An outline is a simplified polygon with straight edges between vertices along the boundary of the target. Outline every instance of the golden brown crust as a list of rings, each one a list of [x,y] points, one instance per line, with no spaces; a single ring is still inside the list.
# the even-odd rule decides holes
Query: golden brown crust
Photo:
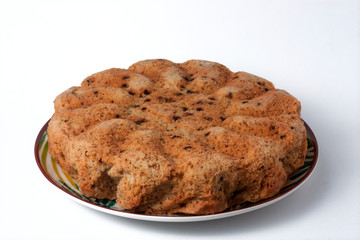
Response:
[[[301,107],[299,101],[285,91],[276,89],[272,83],[264,79],[245,72],[232,72],[221,64],[200,60],[192,60],[179,64],[163,59],[139,61],[126,69],[112,68],[92,75],[84,79],[80,87],[72,87],[55,98],[55,112],[49,124],[48,131],[50,153],[66,172],[76,179],[83,194],[89,197],[115,199],[121,207],[137,211],[166,214],[178,213],[191,214],[209,214],[223,211],[228,208],[248,201],[255,202],[275,195],[284,185],[288,175],[303,165],[306,151],[306,131],[300,116]]]

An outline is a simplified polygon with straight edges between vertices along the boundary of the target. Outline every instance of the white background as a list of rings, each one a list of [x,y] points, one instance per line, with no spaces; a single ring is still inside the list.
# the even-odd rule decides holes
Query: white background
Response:
[[[360,156],[359,152],[360,140],[360,1],[341,1],[276,1],[102,1],[0,1],[0,8],[0,239],[222,239],[360,239]],[[302,116],[314,131],[319,143],[320,150],[319,163],[313,175],[298,191],[286,198],[268,207],[238,216],[214,221],[194,223],[158,223],[126,219],[91,210],[70,200],[44,178],[36,165],[33,150],[35,139],[40,129],[53,113],[53,98],[70,86],[77,85],[88,75],[112,67],[126,68],[134,62],[151,58],[166,58],[178,63],[191,59],[204,59],[220,62],[234,71],[244,70],[261,76],[273,82],[277,88],[285,89],[302,102]]]

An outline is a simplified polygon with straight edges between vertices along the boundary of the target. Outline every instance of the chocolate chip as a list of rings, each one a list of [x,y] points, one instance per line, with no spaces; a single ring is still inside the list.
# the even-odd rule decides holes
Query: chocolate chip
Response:
[[[183,78],[187,81],[193,81],[195,79],[193,78],[185,77]]]
[[[244,104],[248,103],[248,101],[242,101],[242,104]]]
[[[217,100],[213,97],[210,97],[209,100],[214,100],[212,101]]]
[[[275,127],[274,126],[270,126],[270,130],[275,130]]]
[[[188,89],[187,93],[190,94],[195,93],[193,91],[189,90]]]
[[[149,95],[151,93],[146,89],[145,88],[144,93],[145,95]]]
[[[187,146],[183,148],[186,150],[192,148],[192,146]]]
[[[264,89],[266,93],[268,91],[270,90],[267,88]]]
[[[136,121],[135,123],[138,125],[142,124],[143,123],[149,121],[147,119],[143,118],[141,119]]]
[[[150,102],[152,100],[148,99],[145,99],[144,102]]]
[[[233,98],[233,94],[234,93],[230,92],[226,95],[227,98],[232,99]]]
[[[204,117],[204,119],[208,121],[212,121],[213,119],[210,117]]]
[[[260,106],[262,104],[258,102],[257,105],[258,106]]]
[[[94,91],[93,94],[97,95],[98,93],[98,91]]]
[[[196,103],[199,104],[203,104],[203,101],[200,100]]]
[[[180,96],[183,95],[180,91],[179,93],[175,93],[176,96]]]
[[[125,80],[130,78],[130,76],[123,76],[122,79]]]
[[[233,199],[234,198],[243,191],[239,190],[235,190],[231,195],[230,197]],[[239,183],[239,185],[240,185],[240,184]]]
[[[189,108],[183,107],[183,111],[187,111],[188,109]]]
[[[182,137],[175,135],[170,139],[180,138]]]
[[[144,119],[140,119],[142,120],[139,120],[135,122],[137,125],[140,125],[148,120]]]
[[[232,79],[236,79],[240,77],[239,76],[236,76]]]
[[[202,111],[204,109],[202,108],[196,108],[196,111]]]
[[[130,95],[134,95],[134,93],[130,91],[128,92]]]
[[[144,107],[140,109],[142,110],[143,111],[144,111],[148,108]]]
[[[126,88],[129,86],[126,84],[122,84],[121,87]]]
[[[173,116],[173,120],[175,121],[181,118],[178,116]]]
[[[206,136],[209,136],[210,132],[208,132],[204,135]]]
[[[115,115],[116,118],[120,118],[120,115],[118,114]]]
[[[279,137],[281,138],[282,139],[283,139],[287,136],[283,135]]]
[[[222,116],[220,117],[221,121],[224,121],[226,118]]]

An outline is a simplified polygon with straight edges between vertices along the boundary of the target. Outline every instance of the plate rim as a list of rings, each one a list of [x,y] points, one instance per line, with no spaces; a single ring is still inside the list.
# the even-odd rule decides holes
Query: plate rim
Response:
[[[206,215],[185,216],[150,215],[131,212],[126,212],[122,210],[110,209],[103,206],[100,206],[80,198],[69,193],[62,188],[50,178],[42,166],[39,154],[39,145],[51,119],[51,117],[42,127],[37,136],[34,147],[34,152],[37,165],[42,174],[51,184],[60,189],[62,193],[79,203],[87,207],[106,213],[117,216],[134,219],[150,221],[165,222],[191,222],[212,220],[234,216],[238,215],[262,208],[281,200],[288,196],[303,185],[305,181],[309,179],[310,175],[313,173],[318,161],[319,149],[317,140],[314,133],[308,124],[303,120],[307,133],[310,137],[313,143],[314,151],[314,155],[312,163],[310,167],[303,177],[292,187],[277,195],[254,204],[240,209],[231,210],[224,212]]]

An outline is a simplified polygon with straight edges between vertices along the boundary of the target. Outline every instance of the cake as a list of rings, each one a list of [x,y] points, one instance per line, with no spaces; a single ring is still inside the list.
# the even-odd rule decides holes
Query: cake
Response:
[[[301,106],[299,101],[284,90],[276,89],[272,83],[260,77],[244,72],[233,72],[223,65],[215,62],[200,60],[190,60],[183,63],[176,63],[163,59],[138,61],[127,69],[113,68],[91,75],[83,80],[80,86],[72,87],[57,96],[54,101],[55,111],[48,126],[49,152],[63,170],[77,182],[82,194],[90,198],[116,200],[119,206],[130,211],[157,214],[186,214],[197,215],[218,213],[247,202],[256,202],[276,195],[287,181],[288,176],[303,165],[306,153],[306,130],[300,116]]]

